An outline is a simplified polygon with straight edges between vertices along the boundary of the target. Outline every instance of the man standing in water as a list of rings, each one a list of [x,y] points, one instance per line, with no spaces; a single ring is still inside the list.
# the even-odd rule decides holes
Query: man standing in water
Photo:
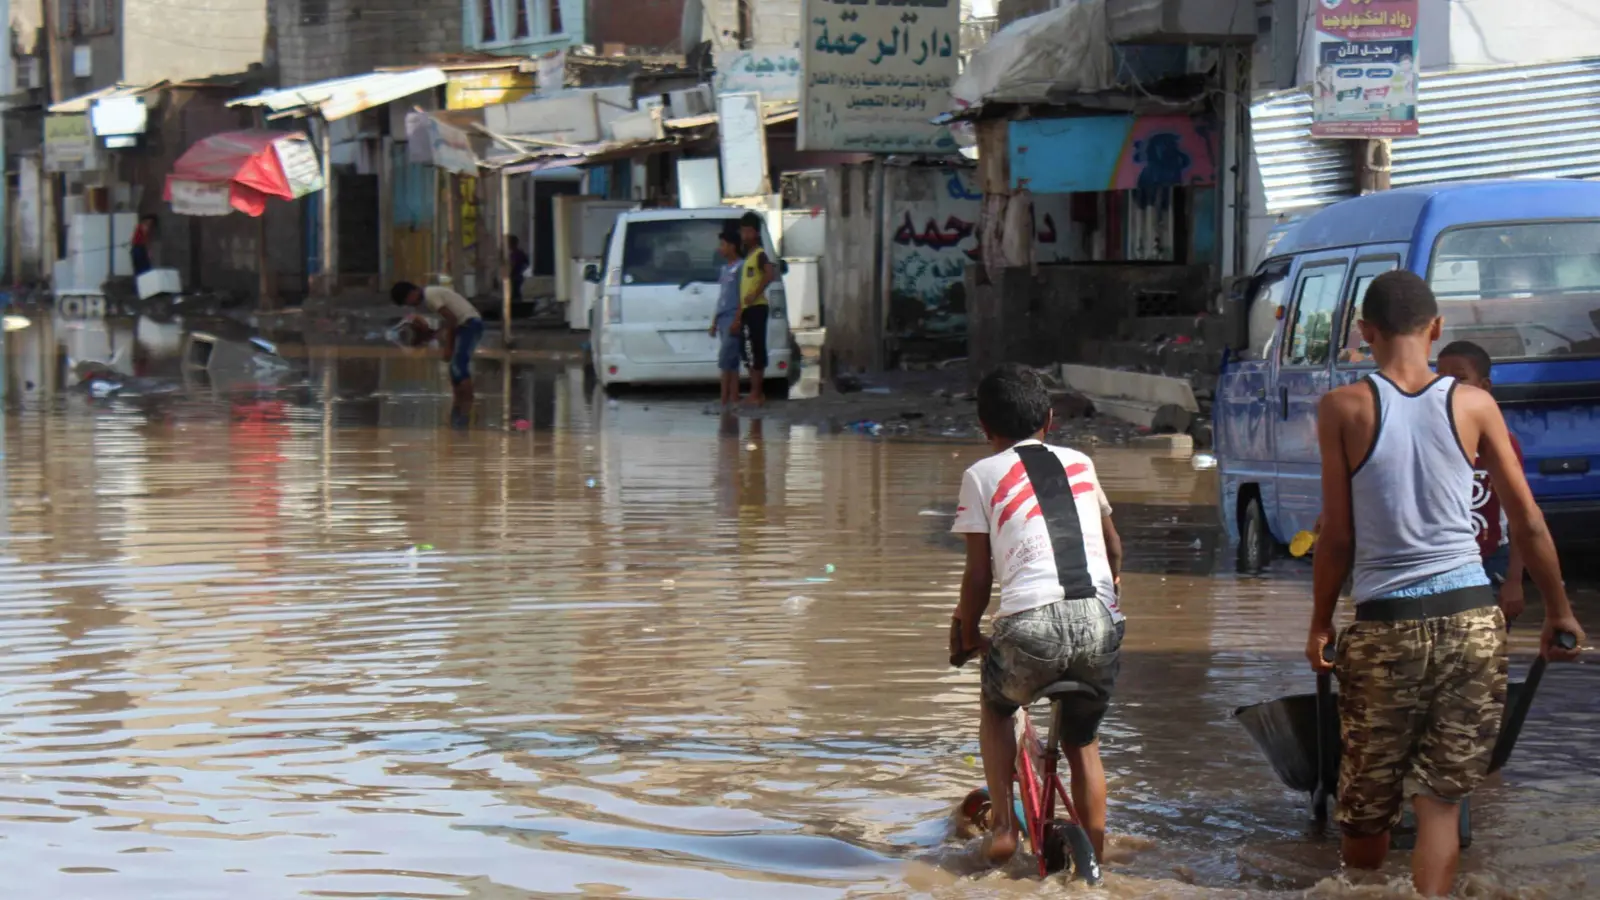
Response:
[[[751,381],[750,404],[757,406],[764,405],[764,374],[768,361],[767,337],[769,310],[766,294],[767,288],[778,277],[777,268],[766,254],[762,239],[763,220],[757,212],[746,212],[739,221],[744,259],[740,279],[740,310],[735,319],[735,328],[743,334],[748,346]]]
[[[1319,404],[1318,422],[1322,467],[1323,523],[1314,564],[1315,607],[1305,652],[1315,670],[1337,672],[1343,744],[1337,817],[1343,834],[1342,859],[1352,868],[1381,868],[1406,798],[1414,803],[1418,834],[1411,869],[1416,890],[1426,896],[1446,896],[1453,886],[1459,854],[1458,805],[1485,777],[1505,704],[1507,669],[1504,620],[1481,564],[1471,516],[1474,458],[1483,461],[1492,476],[1515,541],[1546,604],[1541,653],[1549,660],[1571,660],[1578,654],[1555,643],[1559,630],[1584,638],[1567,601],[1554,546],[1516,458],[1503,418],[1491,394],[1430,371],[1429,354],[1443,327],[1436,300],[1426,283],[1413,273],[1398,269],[1375,278],[1364,297],[1360,327],[1379,369],[1360,382],[1333,390]],[[1324,661],[1324,649],[1334,641],[1334,614],[1341,588],[1352,571],[1356,620],[1337,641],[1335,663]]]

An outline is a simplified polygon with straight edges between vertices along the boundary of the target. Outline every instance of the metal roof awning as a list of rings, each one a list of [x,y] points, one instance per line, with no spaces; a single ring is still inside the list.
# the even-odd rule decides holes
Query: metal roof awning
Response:
[[[489,135],[496,145],[510,149],[526,149],[523,154],[511,153],[481,159],[481,166],[514,175],[606,162],[707,139],[707,135],[671,135],[664,139],[635,140],[563,145],[530,136],[495,134],[480,126],[478,130]],[[717,126],[720,119],[715,112],[667,120],[662,124],[668,131],[681,132]],[[772,104],[764,104],[764,119],[768,126],[798,120],[798,104],[785,101]],[[537,149],[527,147],[534,144],[549,144]]]
[[[377,72],[294,87],[276,89],[230,102],[229,107],[245,106],[268,109],[268,118],[317,115],[328,121],[334,121],[446,84],[449,76],[437,66],[402,71]]]
[[[158,89],[166,85],[166,80],[153,83],[140,85],[120,83],[63,101],[47,108],[50,114],[87,114],[96,101],[138,96]]]

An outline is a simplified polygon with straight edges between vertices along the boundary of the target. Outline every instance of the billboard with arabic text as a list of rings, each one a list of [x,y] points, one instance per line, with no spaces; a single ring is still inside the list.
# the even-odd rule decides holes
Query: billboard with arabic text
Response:
[[[1315,0],[1313,11],[1317,53],[1313,84],[1313,113],[1312,136],[1326,138],[1374,138],[1415,136],[1417,132],[1417,24],[1419,0]]]
[[[932,118],[950,107],[949,90],[958,73],[960,13],[958,0],[804,0],[802,7],[805,30],[801,45],[801,97],[799,144],[802,150],[886,153],[954,153],[958,150],[947,128],[930,124]]]

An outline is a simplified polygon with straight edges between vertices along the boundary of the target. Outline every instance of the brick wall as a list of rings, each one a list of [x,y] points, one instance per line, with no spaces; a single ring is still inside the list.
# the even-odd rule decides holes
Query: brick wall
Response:
[[[587,41],[597,47],[614,44],[654,51],[677,51],[682,29],[682,18],[685,0],[588,0]]]
[[[434,54],[462,52],[463,0],[277,0],[275,18],[280,83],[289,86],[368,72],[377,67],[416,63]]]

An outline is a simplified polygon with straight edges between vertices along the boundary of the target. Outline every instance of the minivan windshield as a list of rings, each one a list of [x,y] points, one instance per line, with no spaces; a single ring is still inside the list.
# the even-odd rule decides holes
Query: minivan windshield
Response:
[[[719,236],[723,229],[734,224],[736,220],[725,218],[678,219],[633,221],[627,224],[622,266],[623,284],[679,286],[691,282],[717,283],[723,261],[719,253]]]
[[[1442,343],[1467,339],[1481,345],[1495,360],[1507,360],[1600,355],[1600,220],[1510,223],[1456,228],[1441,234],[1436,243],[1428,276],[1445,322]]]

